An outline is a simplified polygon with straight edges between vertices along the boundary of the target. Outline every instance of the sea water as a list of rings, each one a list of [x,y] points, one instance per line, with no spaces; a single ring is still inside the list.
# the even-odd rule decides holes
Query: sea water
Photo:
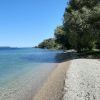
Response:
[[[62,51],[54,51],[45,49],[31,48],[0,48],[0,100],[31,100],[33,96],[34,96],[36,92],[43,84],[44,80],[46,80],[49,74],[52,72],[56,65],[59,61],[58,57],[59,55]]]

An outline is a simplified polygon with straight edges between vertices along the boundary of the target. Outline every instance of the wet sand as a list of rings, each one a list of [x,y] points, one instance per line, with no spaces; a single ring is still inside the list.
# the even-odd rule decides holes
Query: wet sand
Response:
[[[5,85],[4,83],[4,86],[1,86],[0,84],[0,100],[32,100],[33,96],[37,93],[38,89],[39,91],[40,89],[51,74],[54,71],[58,64],[54,63],[56,64],[52,63],[51,64],[49,63],[43,63],[45,64],[41,64],[34,69],[35,68],[31,68],[31,71],[30,69],[20,74],[20,75],[13,79]]]
[[[69,66],[70,62],[68,61],[61,63],[58,64],[57,68],[55,68],[53,72],[51,74],[47,80],[41,88],[33,98],[33,100],[61,100],[63,96],[64,85],[65,75],[66,77],[66,72]]]

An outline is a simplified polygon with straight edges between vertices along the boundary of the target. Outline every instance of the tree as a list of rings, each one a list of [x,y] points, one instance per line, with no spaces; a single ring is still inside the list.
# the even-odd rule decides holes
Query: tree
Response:
[[[70,0],[69,3],[68,7],[65,9],[63,25],[62,26],[57,28],[55,34],[56,32],[56,37],[58,42],[62,43],[64,47],[68,48],[69,47],[75,49],[79,52],[86,50],[89,50],[95,47],[96,42],[100,40],[96,38],[99,36],[100,36],[99,33],[100,35],[100,1],[98,0]],[[100,42],[97,42],[99,43],[100,43]]]
[[[87,50],[90,50],[94,48],[100,48],[100,0],[70,0],[69,3],[65,9],[64,16],[64,18],[62,26],[58,26],[55,31],[54,34],[55,34],[55,38],[52,42],[52,40],[47,40],[40,44],[40,47],[43,46],[43,48],[48,47],[46,48],[57,47],[55,48],[59,47],[58,45],[64,49],[74,49],[78,51],[79,52]],[[52,47],[51,45],[52,43]]]
[[[38,45],[39,48],[52,49],[61,49],[62,48],[61,45],[57,44],[54,38],[50,38],[48,39],[47,39],[42,42]]]
[[[68,33],[67,35],[66,32],[64,30],[63,26],[58,26],[60,27],[57,27],[54,34],[55,34],[55,38],[57,43],[62,45],[62,48],[65,49],[70,49],[71,47],[68,40],[68,35],[67,37]]]

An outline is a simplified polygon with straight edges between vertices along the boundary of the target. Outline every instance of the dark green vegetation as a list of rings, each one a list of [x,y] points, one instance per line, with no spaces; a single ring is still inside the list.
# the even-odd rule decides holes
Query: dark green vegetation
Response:
[[[45,40],[37,46],[40,48],[47,49],[61,49],[62,47],[60,44],[56,43],[55,39],[54,38],[50,38]]]
[[[91,51],[81,52],[80,55],[81,57],[90,58],[100,58],[100,51],[96,51],[92,50]]]
[[[49,47],[52,48],[56,47],[55,45],[59,44],[61,45],[63,49],[74,49],[78,51],[78,52],[91,51],[91,50],[96,48],[100,49],[100,0],[70,0],[64,13],[64,18],[62,26],[57,27],[54,34],[55,34],[55,39],[54,44],[53,44],[50,39],[50,45]],[[41,45],[42,48],[48,48],[49,43],[44,41]],[[47,43],[46,46],[45,44],[44,46],[44,42]]]

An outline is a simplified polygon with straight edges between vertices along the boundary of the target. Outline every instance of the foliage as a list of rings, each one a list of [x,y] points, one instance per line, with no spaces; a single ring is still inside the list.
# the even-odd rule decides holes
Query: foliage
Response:
[[[97,43],[99,48],[100,46],[100,1],[98,0],[70,0],[69,3],[68,7],[65,9],[63,25],[59,27],[58,26],[55,32],[55,35],[56,39],[58,42],[59,43],[64,44],[62,45],[68,49],[72,49],[71,48],[75,49],[79,52],[86,50],[90,50],[95,47],[97,47],[98,46],[95,46]]]
[[[80,53],[80,57],[93,58],[98,58],[96,59],[100,58],[100,51],[96,50],[93,50],[89,51],[85,51]]]
[[[74,49],[78,51],[79,52],[91,50],[95,48],[99,48],[100,50],[100,0],[70,0],[66,8],[65,8],[63,24],[62,26],[58,26],[55,30],[54,35],[55,33],[55,39],[49,39],[45,40],[41,43],[39,45],[40,48],[54,49],[55,48],[70,49]]]
[[[47,39],[42,42],[37,46],[40,48],[42,48],[45,49],[43,48],[48,49],[61,49],[62,48],[61,45],[57,44],[54,38],[51,38]]]
[[[57,43],[61,44],[63,49],[70,49],[70,45],[68,39],[66,32],[64,30],[63,26],[61,26],[57,27],[57,29],[55,31],[55,38]]]

